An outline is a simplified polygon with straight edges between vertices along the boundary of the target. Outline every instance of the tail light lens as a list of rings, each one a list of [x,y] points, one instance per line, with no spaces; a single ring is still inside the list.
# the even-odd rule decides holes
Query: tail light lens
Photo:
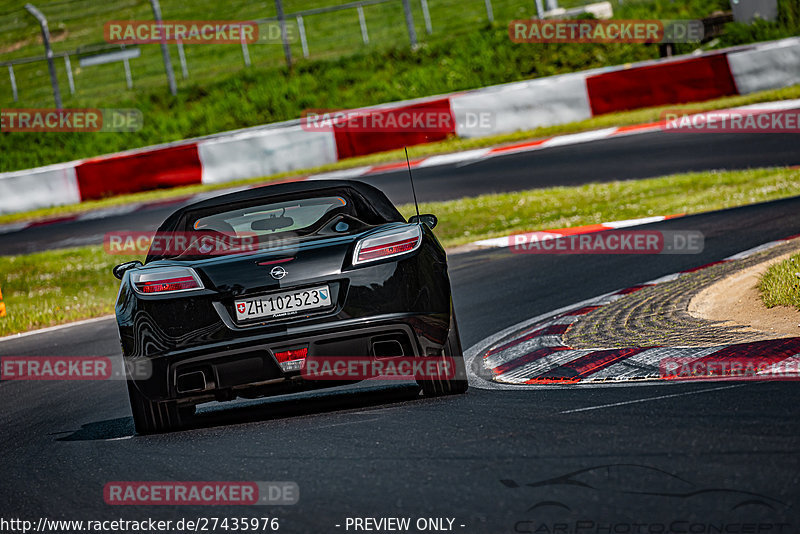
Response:
[[[284,372],[301,370],[304,362],[308,355],[308,347],[306,347],[282,351],[274,353],[275,356],[281,368]]]
[[[420,225],[414,225],[385,232],[365,238],[357,244],[354,254],[353,264],[356,265],[402,255],[413,251],[420,247],[422,239]]]
[[[131,273],[131,281],[136,292],[146,295],[163,294],[199,290],[203,289],[204,287],[197,273],[191,268],[158,268]]]

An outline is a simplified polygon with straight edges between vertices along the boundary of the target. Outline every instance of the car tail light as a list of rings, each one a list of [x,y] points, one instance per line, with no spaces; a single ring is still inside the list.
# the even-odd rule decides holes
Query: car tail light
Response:
[[[419,224],[393,230],[368,237],[359,242],[354,253],[353,264],[356,265],[402,255],[413,251],[420,247],[422,239],[421,230]]]
[[[301,370],[304,362],[308,355],[308,347],[301,348],[293,349],[273,353],[281,368],[284,372]]]
[[[144,270],[131,274],[131,281],[134,288],[138,293],[148,295],[172,293],[197,290],[203,289],[204,287],[196,272],[190,268],[160,268]]]

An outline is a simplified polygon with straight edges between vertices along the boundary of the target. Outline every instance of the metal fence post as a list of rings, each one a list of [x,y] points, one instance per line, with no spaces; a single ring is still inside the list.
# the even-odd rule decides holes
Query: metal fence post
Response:
[[[68,82],[71,94],[75,95],[75,89],[73,75],[71,68],[71,62],[69,58],[69,54],[66,54],[64,57],[66,72],[67,72]]]
[[[489,22],[494,22],[493,7],[491,1],[492,0],[485,0],[485,4],[487,13],[487,17]]]
[[[129,60],[126,57],[123,61],[126,80],[126,84],[129,91],[132,89],[132,78]]]
[[[432,26],[430,14],[428,5],[427,0],[420,0],[425,24],[427,33],[432,35]]]
[[[550,11],[557,9],[558,9],[558,1],[556,0],[547,0],[546,4],[547,6],[547,10]]]
[[[535,0],[537,12],[537,18],[542,20],[544,11],[542,0]]]
[[[17,102],[18,98],[18,93],[13,66],[14,65],[8,65],[8,69],[10,80],[12,91],[13,101]]]
[[[184,48],[182,41],[178,41],[177,44],[178,53],[181,66],[182,75],[183,79],[188,79],[188,69],[185,55]]]
[[[244,34],[242,34],[241,45],[244,61],[246,67],[250,67],[251,64],[249,51]]]
[[[291,49],[288,40],[288,33],[283,9],[282,0],[275,0],[277,15],[281,30],[281,36],[287,65],[290,69],[292,65]]]
[[[299,36],[300,34],[301,45],[303,53],[304,58],[309,58],[309,51],[308,46],[304,24],[304,18],[299,14],[296,18],[298,26]]]
[[[406,25],[407,25],[411,46],[414,47],[417,45],[417,37],[415,28],[414,24],[413,15],[411,9],[410,0],[402,0],[403,5],[405,14]]]
[[[55,104],[57,109],[62,109],[62,101],[53,57],[53,53],[50,42],[50,36],[47,21],[43,14],[32,4],[28,3],[23,7],[36,18],[40,25],[51,80],[54,96]]]
[[[170,92],[173,96],[177,95],[177,88],[168,48],[167,46],[166,39],[162,39],[160,44],[169,86]],[[161,26],[162,19],[159,0],[150,0],[154,15],[155,21]],[[129,68],[126,60],[126,75],[129,75]]]
[[[127,57],[122,59],[123,64],[126,82],[127,89],[130,90],[132,89],[132,77],[129,60]],[[125,45],[123,43],[120,48],[125,51]]]
[[[369,39],[367,27],[364,13],[363,6],[359,4],[357,8],[362,37],[364,44],[369,44]]]

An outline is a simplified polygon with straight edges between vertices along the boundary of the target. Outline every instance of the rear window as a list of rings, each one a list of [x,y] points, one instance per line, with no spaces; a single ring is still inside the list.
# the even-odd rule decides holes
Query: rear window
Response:
[[[382,203],[378,197],[378,209],[358,192],[342,187],[323,189],[310,196],[308,191],[298,191],[285,195],[259,198],[256,190],[251,198],[239,198],[234,202],[199,205],[193,209],[185,210],[173,223],[162,225],[159,231],[196,233],[203,236],[206,244],[209,236],[221,244],[230,243],[234,249],[237,245],[251,247],[255,245],[258,250],[281,249],[308,241],[337,236],[354,235],[374,226],[404,219],[388,202]],[[221,245],[207,254],[193,245],[178,253],[150,249],[146,263],[162,259],[199,260],[227,249]],[[385,207],[390,206],[394,213]]]
[[[310,234],[321,227],[335,215],[347,212],[348,203],[342,196],[305,199],[263,204],[218,213],[197,219],[191,225],[193,230],[202,231],[215,231],[230,235],[241,236],[245,235],[270,236],[279,233]]]

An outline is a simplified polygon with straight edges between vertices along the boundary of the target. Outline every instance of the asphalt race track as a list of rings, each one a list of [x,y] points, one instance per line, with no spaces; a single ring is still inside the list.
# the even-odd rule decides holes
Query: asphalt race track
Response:
[[[488,193],[505,192],[561,185],[567,186],[587,183],[652,177],[681,172],[717,169],[742,169],[758,167],[800,165],[800,155],[795,134],[719,134],[672,132],[654,132],[608,139],[492,158],[487,160],[417,169],[414,174],[420,201],[448,200]],[[153,231],[178,206],[170,204],[99,219],[89,219],[27,228],[21,231],[0,234],[0,254],[7,255],[26,253],[48,249],[102,243],[104,233],[111,231]],[[412,202],[407,172],[403,170],[359,178],[380,187],[396,204]]]
[[[670,384],[515,391],[472,389],[464,396],[430,400],[417,396],[415,388],[402,383],[362,383],[360,387],[227,405],[210,405],[201,409],[196,428],[179,433],[146,437],[134,436],[124,382],[0,382],[2,460],[0,497],[8,514],[22,518],[111,519],[226,517],[279,517],[282,532],[345,532],[346,517],[453,517],[455,532],[667,532],[665,525],[683,532],[721,532],[796,532],[800,531],[800,393],[795,382]],[[663,222],[647,229],[702,230],[707,247],[701,255],[633,256],[567,256],[515,255],[500,249],[453,256],[450,261],[455,302],[465,348],[517,322],[581,300],[723,258],[774,239],[800,233],[799,197]],[[300,503],[283,507],[111,507],[102,500],[106,482],[138,480],[223,480],[296,481],[300,488]],[[0,355],[118,356],[119,346],[113,320],[103,321],[0,342]],[[535,172],[519,157],[496,161],[491,175],[542,173],[539,153]],[[606,171],[583,145],[585,178],[601,179],[615,159],[608,155]],[[671,172],[654,164],[640,174]],[[750,146],[748,156],[762,158],[759,148]],[[563,173],[577,177],[575,161]],[[692,168],[711,155],[698,153]]]

